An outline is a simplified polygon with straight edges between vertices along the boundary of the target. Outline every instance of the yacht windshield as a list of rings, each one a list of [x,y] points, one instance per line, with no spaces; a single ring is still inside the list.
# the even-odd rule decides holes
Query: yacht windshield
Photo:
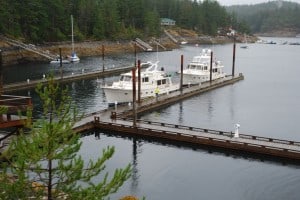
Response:
[[[120,81],[131,81],[131,76],[121,76],[120,79]]]
[[[196,65],[191,65],[190,64],[189,69],[196,69]]]

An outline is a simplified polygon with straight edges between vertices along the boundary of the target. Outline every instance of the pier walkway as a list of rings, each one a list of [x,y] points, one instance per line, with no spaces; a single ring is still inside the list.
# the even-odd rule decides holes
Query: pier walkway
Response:
[[[216,147],[240,152],[249,153],[296,161],[300,161],[300,142],[277,139],[243,134],[239,134],[239,137],[235,137],[233,132],[226,131],[212,130],[201,128],[172,124],[139,120],[133,121],[133,114],[132,107],[128,105],[108,108],[105,110],[93,113],[87,116],[76,124],[75,131],[82,132],[94,129],[98,129],[102,131],[107,131],[113,134],[128,136],[127,135],[138,137],[154,139],[172,143],[173,142],[182,143],[191,145]],[[165,106],[204,92],[233,83],[241,79],[242,75],[233,78],[228,76],[225,80],[218,80],[211,83],[207,83],[197,86],[186,88],[181,92],[180,91],[160,96],[158,100],[154,98],[144,100],[144,101],[137,105],[136,113],[139,114],[143,112],[147,112],[158,109]]]
[[[135,42],[137,45],[139,47],[145,51],[153,51],[153,48],[147,43],[138,38],[137,39],[136,37]]]
[[[77,124],[77,131],[81,132],[93,129],[98,129],[102,131],[107,131],[112,134],[127,136],[131,136],[161,140],[171,143],[177,142],[191,145],[208,146],[217,147],[245,153],[253,153],[257,155],[265,155],[277,158],[287,159],[295,161],[300,161],[300,142],[277,139],[243,134],[239,134],[239,137],[234,137],[234,132],[214,130],[201,128],[172,124],[139,120],[134,124],[131,118],[120,118],[112,119],[110,113],[106,111],[97,115],[86,117],[80,124]]]
[[[128,67],[112,68],[108,69],[89,72],[83,72],[79,74],[75,74],[63,75],[56,77],[54,77],[54,80],[60,83],[65,83],[84,79],[99,78],[118,74],[130,71],[135,66],[126,66]],[[21,82],[14,83],[8,84],[3,85],[3,91],[4,93],[16,91],[29,89],[34,88],[40,83],[44,84],[48,83],[46,78],[41,78],[43,79],[35,80],[25,80]]]
[[[13,46],[29,51],[44,57],[48,59],[49,61],[53,60],[57,58],[57,55],[55,55],[51,53],[48,51],[41,50],[41,49],[32,44],[26,44],[20,41],[9,38],[4,36],[5,35],[0,35],[0,39]]]

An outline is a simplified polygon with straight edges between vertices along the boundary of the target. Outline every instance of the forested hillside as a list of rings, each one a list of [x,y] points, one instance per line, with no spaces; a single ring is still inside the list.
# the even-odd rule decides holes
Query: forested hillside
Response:
[[[160,18],[169,18],[175,20],[177,25],[181,27],[195,30],[199,33],[213,35],[217,33],[218,28],[226,28],[230,26],[245,27],[243,26],[237,26],[237,21],[234,17],[227,13],[226,9],[220,5],[217,1],[211,0],[198,1],[194,0],[52,0],[48,1],[34,0],[0,0],[0,34],[4,34],[34,42],[49,42],[70,40],[71,30],[70,16],[73,15],[74,19],[74,28],[75,40],[97,40],[108,39],[112,40],[129,39],[136,37],[158,36],[161,32],[160,22]]]
[[[257,33],[285,32],[292,32],[296,34],[300,32],[300,4],[284,1],[271,1],[271,2],[259,4],[251,5],[245,5],[233,6],[227,7],[228,12],[236,15],[239,20],[244,21],[250,26],[252,32]]]

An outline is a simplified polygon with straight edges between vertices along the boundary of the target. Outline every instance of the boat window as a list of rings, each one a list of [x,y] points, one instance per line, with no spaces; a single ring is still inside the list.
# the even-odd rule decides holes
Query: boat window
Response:
[[[144,77],[143,79],[142,77],[142,82],[149,82],[149,77]]]
[[[157,80],[157,85],[161,85],[162,84],[161,80]]]
[[[131,76],[121,76],[120,79],[120,81],[131,81]]]
[[[163,79],[162,82],[162,84],[166,84],[166,79]]]
[[[204,70],[207,70],[207,66],[204,66]]]

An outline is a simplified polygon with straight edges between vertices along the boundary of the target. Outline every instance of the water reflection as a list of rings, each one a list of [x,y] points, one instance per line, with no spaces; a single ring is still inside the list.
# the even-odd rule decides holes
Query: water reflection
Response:
[[[183,103],[181,100],[179,103],[179,116],[178,120],[182,125],[183,121]]]
[[[293,159],[276,158],[276,157],[252,153],[242,152],[238,150],[231,150],[222,148],[206,146],[207,145],[196,145],[185,143],[160,139],[140,138],[138,139],[134,137],[126,136],[123,134],[114,133],[110,132],[106,132],[101,130],[94,130],[84,135],[95,135],[95,138],[98,139],[100,138],[101,134],[112,137],[128,139],[132,140],[132,165],[133,169],[132,174],[132,181],[131,185],[133,194],[135,193],[139,182],[139,177],[140,177],[139,173],[138,156],[143,157],[143,151],[142,146],[146,144],[151,144],[160,145],[168,147],[176,147],[176,149],[187,149],[208,154],[217,155],[221,155],[226,157],[230,157],[236,159],[240,159],[250,161],[277,164],[284,166],[288,166],[293,168],[300,169],[300,162]]]
[[[236,119],[235,118],[235,113],[234,109],[235,101],[235,97],[234,88],[232,87],[230,87],[229,92],[231,94],[227,95],[229,96],[229,100],[228,105],[229,103],[228,107],[229,105],[229,111],[231,119],[232,120]]]
[[[214,106],[213,108],[213,102],[214,98],[213,100],[214,96],[213,98],[214,94],[213,96],[212,93],[208,93],[207,103],[206,108],[207,106],[208,120],[211,121],[213,117]]]
[[[141,152],[142,141],[141,143],[137,138],[133,138],[132,141],[132,171],[131,182],[131,186],[130,190],[132,194],[136,194],[139,184],[139,173],[138,158],[138,154],[142,153]]]

